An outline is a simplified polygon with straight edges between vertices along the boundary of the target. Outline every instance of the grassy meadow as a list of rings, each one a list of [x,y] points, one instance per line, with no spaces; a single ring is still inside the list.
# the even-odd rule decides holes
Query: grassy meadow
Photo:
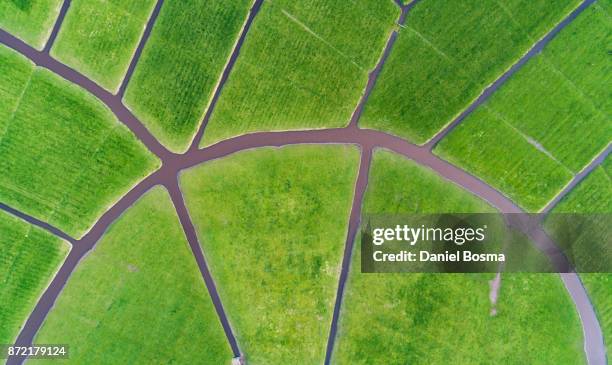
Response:
[[[0,215],[0,276],[0,343],[9,344],[14,342],[23,324],[34,307],[37,300],[44,290],[66,255],[69,248],[68,244],[46,232],[6,213],[1,210]]]
[[[578,364],[585,363],[582,347],[582,335],[578,315],[558,275],[503,273],[495,315],[491,315],[490,282],[496,274],[360,274],[360,245],[357,241],[347,284],[334,354],[333,364],[440,364],[455,363]],[[400,156],[384,151],[375,151],[363,208],[364,214],[382,214],[457,212],[493,212],[488,204],[432,172]]]
[[[114,223],[91,254],[84,258],[73,274],[35,339],[36,343],[65,343],[70,345],[69,363],[108,363],[139,364],[168,363],[229,364],[232,353],[169,196],[163,188],[157,187],[141,198]]]
[[[357,151],[353,146],[292,146],[278,149],[266,148],[244,152],[205,164],[184,172],[181,177],[181,186],[202,246],[228,316],[242,349],[250,364],[318,364],[323,362],[327,337],[330,325],[359,159]]]
[[[596,2],[569,25],[538,55],[531,60],[486,103],[470,116],[439,144],[436,153],[448,160],[465,168],[501,190],[527,210],[538,211],[579,171],[612,140],[612,125],[609,121],[612,109],[607,89],[612,79],[609,72],[612,68],[607,47],[612,39],[609,29],[612,23],[605,9]]]
[[[561,232],[566,219],[572,219],[571,215],[564,219],[564,213],[603,214],[595,217],[599,219],[589,221],[589,225],[582,227],[577,242],[584,245],[584,249],[596,255],[606,254],[596,244],[606,243],[607,254],[610,255],[610,214],[612,214],[612,158],[608,157],[605,162],[594,170],[562,200],[558,204],[547,218],[545,222],[545,227],[561,246],[567,238],[561,235],[555,235],[555,232]],[[603,332],[608,354],[612,354],[612,290],[612,273],[585,273],[580,275],[595,308]],[[574,222],[569,222],[569,226],[575,226]]]
[[[229,137],[257,131],[339,127],[347,125],[367,81],[368,72],[374,67],[399,14],[399,9],[390,1],[362,1],[350,3],[341,0],[308,2],[278,1],[264,2],[251,28],[236,64],[223,91],[204,135],[203,144],[207,145]]]
[[[7,72],[0,72],[0,92],[2,98],[0,115],[5,116],[0,121],[0,201],[58,227],[76,237],[80,237],[104,211],[133,185],[155,169],[159,162],[134,138],[130,131],[116,120],[110,111],[91,95],[44,69],[36,69],[27,60],[4,47],[0,47],[0,64],[7,67]]]
[[[0,27],[4,30],[14,35],[39,50],[43,48],[50,34],[62,4],[62,0],[4,0],[0,2]]]
[[[488,0],[476,2],[433,0],[419,3],[411,10],[365,108],[360,125],[367,128],[379,129],[406,138],[417,143],[424,143],[463,110],[491,83],[508,68],[540,38],[578,4],[578,0],[547,1],[543,0],[530,1],[518,0],[500,1]]]
[[[211,0],[190,0],[186,1],[169,1],[165,2],[126,91],[125,102],[162,143],[174,151],[180,152],[187,148],[201,121],[206,107],[244,22],[251,4],[248,0],[233,1]]]
[[[57,59],[83,73],[111,92],[117,91],[129,66],[133,54],[139,42],[150,14],[155,4],[155,0],[121,0],[117,1],[99,0],[72,0],[69,10],[65,18],[51,53]]]

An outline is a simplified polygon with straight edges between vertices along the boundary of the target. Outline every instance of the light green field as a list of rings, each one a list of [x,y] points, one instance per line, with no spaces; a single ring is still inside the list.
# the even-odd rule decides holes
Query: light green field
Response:
[[[35,343],[64,343],[70,345],[68,363],[83,364],[156,364],[167,363],[229,364],[232,354],[219,320],[168,195],[162,188],[155,188],[141,199],[113,224],[94,250],[82,261],[73,274],[35,339]]]
[[[240,153],[184,172],[180,180],[187,204],[226,311],[241,347],[250,364],[319,364],[323,362],[332,313],[359,159],[356,149],[348,146],[293,146],[279,149],[267,148]]]
[[[61,6],[63,0],[4,0],[0,2],[0,27],[4,30],[16,36],[37,49],[42,49],[50,34]]]
[[[221,97],[204,135],[204,144],[210,144],[229,137],[255,131],[304,129],[311,128],[340,127],[347,124],[367,81],[367,74],[374,66],[380,54],[399,14],[399,9],[390,1],[369,1],[348,2],[339,0],[306,2],[276,1],[265,2],[255,20],[241,51],[240,56],[223,90]]]
[[[210,0],[191,0],[187,1],[169,1],[165,2],[126,91],[125,102],[163,144],[175,151],[182,152],[187,148],[201,121],[206,107],[247,15],[251,2],[247,0],[234,1]]]
[[[501,191],[524,208],[530,211],[539,211],[549,200],[555,196],[572,177],[572,173],[530,143],[510,126],[499,120],[495,114],[486,106],[480,108],[473,113],[468,120],[458,126],[452,133],[442,140],[434,152],[443,158],[471,172]]]
[[[557,233],[564,224],[576,225],[565,221],[562,213],[594,213],[598,214],[605,213],[605,216],[600,216],[601,220],[595,220],[587,227],[581,227],[581,238],[583,243],[589,244],[607,242],[606,248],[608,256],[610,252],[610,239],[609,232],[610,214],[612,214],[612,158],[608,157],[602,166],[598,167],[593,171],[562,200],[553,210],[546,221],[546,230]],[[601,326],[603,330],[608,354],[612,354],[612,273],[590,273],[580,275],[582,281],[586,288],[593,303]],[[590,247],[584,247],[589,251],[599,255],[607,253],[601,249]],[[565,237],[555,237],[558,243],[563,243]],[[571,215],[566,219],[572,219]]]
[[[147,21],[155,3],[155,0],[118,0],[114,1],[102,0],[73,0],[52,49],[51,54],[60,61],[76,69],[92,79],[111,92],[116,92],[119,87],[143,32]]]
[[[612,126],[609,122],[612,108],[607,87],[612,81],[610,74],[612,67],[607,48],[612,36],[607,30],[612,26],[612,22],[602,7],[597,3],[590,7],[556,37],[542,53],[531,60],[490,99],[441,142],[436,151],[442,157],[467,169],[502,191],[529,211],[538,211],[579,171],[612,140]]]
[[[21,327],[34,307],[36,302],[67,253],[69,246],[57,238],[4,212],[0,212],[0,276],[0,343],[5,344],[13,343]]]
[[[36,69],[25,59],[4,47],[0,47],[0,62],[2,69],[0,80],[1,109],[0,133],[0,201],[58,227],[76,237],[80,237],[98,217],[133,185],[153,170],[159,164],[134,137],[128,129],[118,122],[107,108],[83,90],[54,75],[45,69]]]
[[[545,1],[508,0],[504,1],[486,0],[477,2],[434,0],[418,3],[409,14],[365,108],[360,124],[364,127],[378,129],[406,138],[417,143],[424,143],[457,115],[540,38],[576,6],[579,0]]]
[[[356,244],[347,284],[334,354],[334,364],[479,364],[483,363],[540,364],[584,364],[580,323],[571,301],[557,275],[543,274],[502,274],[496,316],[491,315],[490,289],[489,282],[495,274],[360,274],[360,243]],[[493,209],[484,202],[433,173],[400,156],[387,152],[377,151],[374,156],[363,209],[365,214],[386,213],[489,212]]]

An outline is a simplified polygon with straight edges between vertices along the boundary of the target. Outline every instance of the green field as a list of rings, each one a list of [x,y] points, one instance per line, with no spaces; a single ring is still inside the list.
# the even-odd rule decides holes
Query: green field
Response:
[[[609,72],[612,68],[607,47],[612,39],[611,33],[607,31],[612,26],[612,22],[604,9],[597,3],[590,7],[556,37],[542,53],[531,60],[488,101],[453,131],[446,139],[442,140],[436,151],[439,155],[475,174],[502,191],[529,211],[538,211],[579,171],[612,140],[612,125],[609,121],[612,110],[608,89],[612,76]]]
[[[73,0],[51,52],[52,56],[81,72],[111,92],[117,91],[127,70],[133,54],[139,42],[150,14],[155,4],[155,0],[120,0],[116,1],[100,0]]]
[[[228,364],[233,356],[214,308],[168,195],[162,188],[155,188],[142,198],[113,224],[92,253],[83,260],[72,275],[36,338],[35,343],[69,343],[69,363],[95,364],[150,364],[171,363]]]
[[[566,223],[562,213],[585,213],[608,214],[601,217],[601,221],[594,220],[588,227],[581,228],[582,242],[589,244],[607,242],[607,254],[610,254],[609,218],[612,213],[612,158],[608,157],[602,166],[596,168],[555,207],[545,222],[546,230],[554,232],[559,230],[560,226]],[[580,276],[594,305],[600,324],[603,330],[608,354],[612,354],[612,291],[612,273],[591,273],[589,274],[581,274]],[[585,247],[585,249],[600,255],[605,253],[600,248]],[[555,237],[558,243],[563,243],[565,237]],[[566,219],[572,219],[571,215]]]
[[[612,213],[612,157],[607,157],[603,164],[597,167],[565,197],[561,200],[557,206],[553,209],[552,213]]]
[[[411,140],[417,143],[424,143],[463,110],[491,83],[508,68],[540,38],[574,8],[578,0],[547,1],[543,0],[530,1],[520,0],[497,1],[489,0],[474,2],[434,0],[418,3],[409,14],[365,108],[360,124],[364,127],[383,130]]]
[[[0,27],[4,30],[11,33],[39,50],[43,48],[50,34],[61,6],[63,0],[4,0],[0,2]]]
[[[475,111],[465,123],[459,125],[450,135],[443,139],[434,152],[443,158],[473,173],[501,191],[524,208],[530,211],[538,211],[553,197],[557,194],[572,177],[572,172],[568,170],[530,143],[514,129],[497,118],[488,107],[484,106]]]
[[[165,2],[127,89],[125,101],[128,106],[145,124],[161,142],[174,151],[181,152],[187,148],[201,121],[206,107],[246,17],[250,4],[248,0],[233,1],[211,0],[191,0],[187,1],[169,1]]]
[[[346,289],[334,355],[334,364],[469,364],[498,363],[527,364],[584,364],[580,323],[577,313],[558,276],[545,274],[503,274],[495,316],[490,315],[492,307],[489,298],[489,282],[495,274],[360,274],[360,244],[356,244]],[[492,208],[484,202],[433,173],[400,156],[387,152],[377,151],[374,156],[363,209],[365,214],[392,213],[479,212],[491,212]]]
[[[241,347],[250,364],[319,364],[323,362],[327,337],[330,325],[359,158],[355,148],[347,146],[293,146],[279,149],[267,148],[240,153],[184,172],[181,181],[187,204],[226,311]]]
[[[122,124],[117,121],[108,109],[85,91],[42,68],[36,69],[27,60],[4,47],[0,47],[0,94],[2,98],[0,114],[0,170],[0,201],[58,227],[76,237],[81,236],[98,217],[133,185],[154,169],[158,163]]]
[[[399,9],[390,1],[369,1],[348,2],[339,0],[306,2],[276,1],[264,3],[251,28],[240,55],[204,135],[204,144],[210,144],[226,138],[250,132],[272,130],[288,130],[331,127],[340,127],[347,124],[367,81],[367,74],[374,66],[380,54],[399,14]]]
[[[612,212],[612,184],[610,172],[606,173],[602,166],[595,168],[588,177],[571,191],[546,218],[546,229],[558,245],[562,247],[573,260],[578,272],[606,272],[610,270],[612,259],[612,244],[609,239],[612,235],[612,226],[610,226],[610,219]],[[590,213],[588,214],[559,214],[561,213]]]
[[[5,344],[13,343],[21,327],[34,307],[36,302],[67,253],[69,246],[57,238],[4,212],[0,212],[0,276],[0,343]]]

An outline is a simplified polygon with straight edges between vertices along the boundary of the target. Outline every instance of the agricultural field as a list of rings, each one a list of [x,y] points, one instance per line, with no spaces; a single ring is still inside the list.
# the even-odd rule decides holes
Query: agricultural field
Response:
[[[610,255],[609,216],[612,212],[612,158],[608,157],[604,164],[594,170],[571,192],[565,197],[546,219],[545,226],[549,232],[559,232],[562,225],[567,223],[565,219],[572,219],[571,215],[564,219],[564,213],[606,214],[608,215],[593,215],[596,219],[589,222],[588,226],[581,230],[580,238],[582,243],[589,245],[596,243],[607,242],[609,246],[603,246]],[[612,273],[585,273],[580,276],[594,305],[603,332],[608,354],[612,354],[612,306],[611,301]],[[595,254],[605,254],[602,248],[583,247]],[[556,237],[558,243],[565,243],[565,237]]]
[[[174,151],[179,152],[186,150],[202,119],[207,105],[237,38],[242,25],[246,19],[251,2],[247,0],[234,1],[210,0],[191,0],[187,1],[169,1],[165,2],[126,91],[125,102],[162,143]]]
[[[85,258],[73,274],[35,339],[35,343],[70,343],[70,361],[74,363],[118,363],[127,364],[178,363],[229,364],[232,354],[224,333],[167,192],[158,187],[147,193],[118,220],[112,226],[93,252]]]
[[[243,351],[247,355],[249,364],[311,364],[323,362],[327,337],[331,320],[359,158],[356,148],[347,146],[293,146],[279,149],[266,148],[244,152],[211,162],[183,173],[181,177],[182,189],[202,246],[228,316]]]
[[[66,255],[69,248],[67,243],[4,212],[0,212],[0,276],[0,343],[8,344],[14,341],[21,327],[56,270]]]
[[[224,89],[204,135],[203,145],[208,145],[226,138],[250,132],[260,131],[336,127],[347,125],[367,81],[368,72],[373,68],[399,15],[399,9],[390,1],[362,1],[351,3],[341,0],[308,2],[276,1],[264,2],[258,15],[241,50],[241,54]]]
[[[121,0],[117,1],[99,0],[73,0],[51,51],[52,56],[81,72],[111,92],[117,91],[126,72],[145,27],[147,21],[155,4],[155,0]]]
[[[360,125],[367,128],[378,129],[406,138],[416,143],[424,143],[456,116],[491,83],[508,68],[538,40],[578,4],[578,0],[547,1],[543,0],[533,1],[512,0],[503,2],[491,0],[472,2],[433,0],[418,3],[408,15],[405,25],[401,27],[398,38],[364,110]]]
[[[24,58],[1,46],[0,51],[0,64],[10,66],[0,77],[0,93],[3,97],[0,124],[1,137],[0,142],[0,201],[58,227],[79,238],[105,210],[134,184],[152,171],[159,164],[134,137],[129,130],[117,121],[108,109],[80,88],[67,82],[45,69],[35,68]]]
[[[612,103],[609,98],[608,85],[612,82],[611,67],[607,48],[612,36],[608,30],[612,24],[606,10],[596,2],[566,28],[537,56],[532,59],[483,105],[444,139],[435,150],[440,156],[470,171],[505,193],[527,210],[538,211],[579,171],[612,140],[612,125],[609,121],[612,110]]]
[[[572,303],[558,275],[505,273],[501,275],[501,284],[496,305],[492,305],[490,298],[490,282],[496,274],[360,274],[360,251],[358,241],[355,247],[344,299],[333,363],[345,364],[529,363],[584,364],[580,321]],[[374,157],[363,208],[364,214],[397,213],[475,212],[492,212],[489,205],[430,171],[404,158],[386,151],[376,151]]]
[[[16,36],[39,50],[43,48],[50,34],[62,4],[62,0],[5,0],[0,2],[0,27]]]

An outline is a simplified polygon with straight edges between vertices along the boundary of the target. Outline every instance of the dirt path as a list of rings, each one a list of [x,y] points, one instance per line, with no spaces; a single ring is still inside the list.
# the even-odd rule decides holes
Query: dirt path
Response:
[[[38,227],[74,245],[76,240],[58,228],[29,215],[22,212],[7,205],[3,203],[0,203],[0,209],[29,223]]]
[[[216,87],[209,105],[208,106],[203,119],[189,148],[189,151],[197,150],[205,129],[220,96],[220,94],[233,68],[245,39],[255,17],[259,11],[263,3],[263,0],[255,0],[249,12],[247,19],[244,24],[238,39],[223,71],[220,79]]]
[[[33,339],[78,262],[90,252],[111,224],[144,194],[155,185],[164,185],[169,191],[197,262],[234,353],[240,354],[239,349],[205,260],[177,182],[178,173],[182,170],[241,151],[260,147],[312,143],[355,144],[362,148],[362,156],[359,175],[357,180],[333,317],[328,340],[326,359],[328,364],[332,353],[341,307],[341,302],[350,262],[350,255],[360,216],[361,203],[368,178],[367,173],[373,148],[387,148],[435,171],[440,175],[487,201],[503,213],[522,213],[521,209],[501,193],[481,180],[432,154],[430,149],[468,114],[472,111],[514,73],[506,73],[484,92],[487,96],[474,103],[463,113],[460,120],[456,120],[425,146],[417,146],[397,137],[382,132],[357,128],[357,121],[367,97],[373,86],[394,41],[392,33],[383,53],[382,58],[370,76],[364,96],[358,105],[350,124],[345,128],[319,130],[253,133],[229,139],[203,149],[197,148],[211,113],[236,59],[249,27],[263,0],[256,0],[241,34],[229,59],[202,124],[188,152],[182,155],[172,153],[159,143],[142,124],[121,102],[120,97],[111,94],[83,75],[55,60],[45,53],[36,50],[4,31],[0,29],[0,42],[26,56],[38,65],[46,68],[89,91],[109,107],[119,120],[127,126],[145,146],[162,160],[162,167],[133,188],[106,212],[80,240],[74,240],[73,249],[30,315],[15,343],[20,346],[31,344]],[[600,328],[592,306],[576,273],[568,273],[561,275],[580,315],[584,332],[585,350],[590,364],[605,364],[605,349]],[[565,265],[564,257],[539,225],[535,226],[525,223],[523,229],[533,239],[535,244],[559,266]],[[546,37],[551,38],[573,19],[593,1],[587,0],[543,39],[532,48],[532,56],[544,47]],[[417,2],[402,7],[401,23],[405,20],[407,13]],[[7,364],[21,364],[25,358],[11,357]],[[47,225],[47,231],[58,233],[53,227]],[[45,223],[38,221],[38,225],[44,228]],[[28,215],[18,215],[27,220]]]
[[[193,254],[211,297],[214,306],[231,347],[234,357],[240,357],[241,353],[235,336],[231,327],[220,298],[215,284],[203,254],[203,252],[198,240],[195,228],[192,222],[179,187],[179,183],[175,176],[166,186],[168,189],[173,203]]]
[[[118,98],[122,99],[125,93],[128,84],[132,76],[136,66],[140,58],[143,51],[144,47],[148,40],[152,31],[154,25],[161,10],[163,4],[163,0],[158,0],[148,20],[141,38],[139,43],[133,55],[127,71],[124,77],[117,93]]]
[[[367,185],[372,156],[372,146],[362,146],[360,163],[350,215],[341,269],[334,308],[332,318],[326,349],[325,362],[326,365],[330,364],[337,333],[338,324],[345,286],[348,277],[354,243],[359,226],[363,199]]]
[[[64,0],[60,9],[60,11],[49,37],[42,52],[46,53],[48,54],[55,41],[68,10],[71,4],[71,0]]]

